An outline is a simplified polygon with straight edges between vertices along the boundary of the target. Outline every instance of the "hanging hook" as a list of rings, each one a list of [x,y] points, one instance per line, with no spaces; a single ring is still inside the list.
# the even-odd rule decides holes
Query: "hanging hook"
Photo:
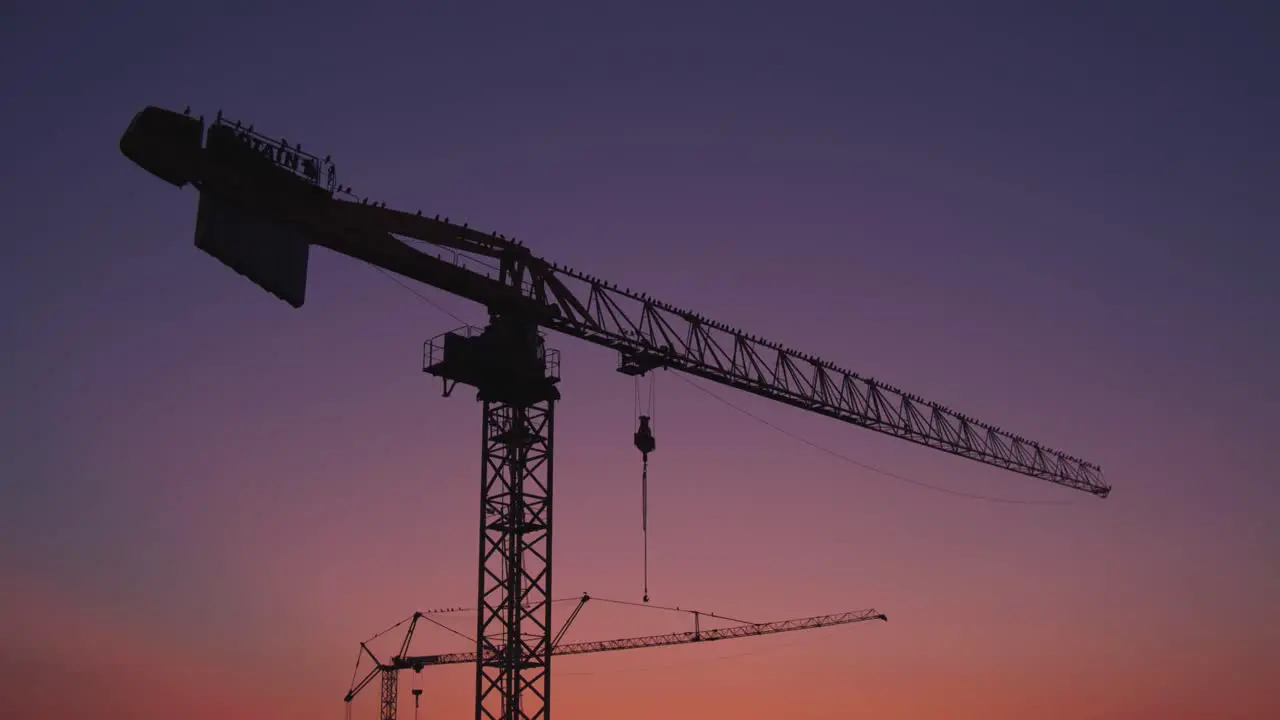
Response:
[[[656,449],[656,443],[650,424],[650,417],[646,415],[639,415],[639,427],[634,435],[634,445],[642,454],[642,531],[644,538],[644,591],[643,600],[645,604],[649,602],[647,571],[648,567],[647,534],[647,477],[648,455]]]

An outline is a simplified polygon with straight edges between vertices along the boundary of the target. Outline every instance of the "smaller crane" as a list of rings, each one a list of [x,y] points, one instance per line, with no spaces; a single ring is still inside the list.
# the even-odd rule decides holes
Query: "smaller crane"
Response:
[[[676,645],[760,636],[858,623],[873,620],[887,621],[887,616],[872,609],[761,623],[747,623],[705,630],[700,627],[702,615],[714,614],[688,610],[694,617],[693,631],[565,644],[560,643],[567,629],[591,597],[585,593],[557,634],[551,655],[574,655]],[[381,677],[380,720],[395,720],[398,700],[397,673],[402,670],[420,671],[429,666],[490,662],[500,659],[503,648],[495,648],[481,660],[475,651],[426,655],[408,655],[408,648],[418,621],[426,617],[426,613],[418,612],[412,616],[399,652],[384,663],[375,656],[366,643],[361,643],[362,654],[367,654],[374,662],[374,667],[348,691],[344,699],[349,711],[351,701],[376,677]],[[421,691],[414,689],[415,715]]]

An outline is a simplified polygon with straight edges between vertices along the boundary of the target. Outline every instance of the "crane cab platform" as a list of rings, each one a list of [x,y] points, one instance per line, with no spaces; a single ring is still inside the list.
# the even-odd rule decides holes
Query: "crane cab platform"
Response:
[[[559,399],[559,351],[545,347],[545,339],[535,326],[528,327],[496,320],[483,330],[470,326],[465,326],[428,340],[424,346],[423,372],[442,378],[445,397],[459,383],[477,388],[480,400],[525,406]]]

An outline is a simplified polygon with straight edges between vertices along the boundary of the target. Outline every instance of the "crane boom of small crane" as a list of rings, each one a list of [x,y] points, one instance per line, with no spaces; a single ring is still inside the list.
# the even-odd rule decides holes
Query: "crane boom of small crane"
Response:
[[[659,647],[720,640],[761,636],[787,632],[815,629],[875,620],[887,621],[887,616],[872,609],[771,622],[736,625],[728,627],[599,641],[582,642],[558,645],[550,653],[559,656]],[[425,666],[471,663],[478,659],[475,652],[455,653],[391,658],[391,665],[399,669],[421,670]]]
[[[552,655],[576,655],[668,646],[761,636],[845,625],[875,620],[887,621],[887,616],[873,609],[866,609],[841,613],[761,623],[749,623],[710,629],[697,629],[693,631],[556,645],[551,651]],[[365,645],[361,646],[362,652],[374,660],[374,666],[358,681],[354,683],[343,700],[349,704],[377,675],[406,670],[420,671],[426,667],[444,665],[474,663],[478,657],[475,652],[467,652],[409,656],[407,652],[419,614],[415,614],[401,644],[401,652],[385,663],[379,661]]]

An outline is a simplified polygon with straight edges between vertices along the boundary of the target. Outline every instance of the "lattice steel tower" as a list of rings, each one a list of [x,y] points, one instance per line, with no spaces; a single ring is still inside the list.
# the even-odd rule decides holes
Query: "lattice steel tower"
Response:
[[[549,720],[551,641],[552,522],[554,405],[558,398],[558,353],[547,350],[537,325],[516,315],[493,315],[489,325],[480,333],[469,327],[443,335],[427,343],[423,370],[442,378],[446,396],[458,382],[475,387],[483,409],[480,535],[480,568],[477,602],[476,720]]]

